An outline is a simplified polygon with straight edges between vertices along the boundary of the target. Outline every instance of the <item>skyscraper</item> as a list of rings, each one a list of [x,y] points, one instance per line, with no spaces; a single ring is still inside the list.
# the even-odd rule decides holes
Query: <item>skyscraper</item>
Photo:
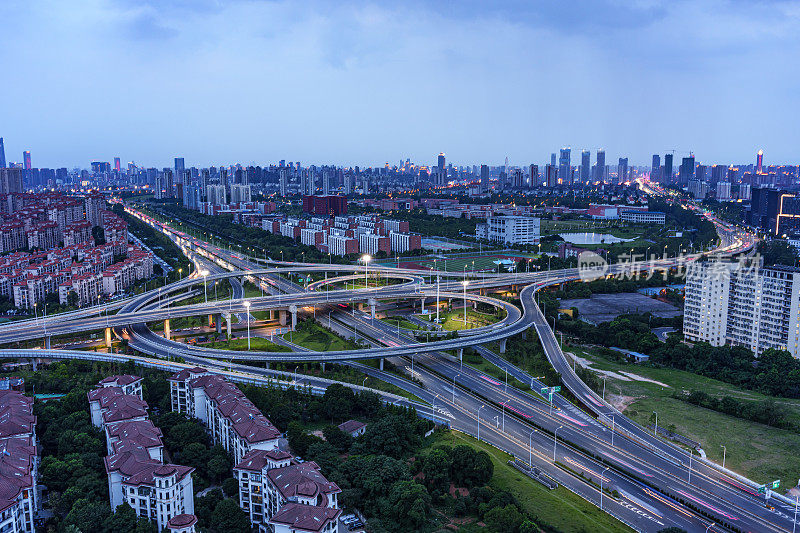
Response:
[[[606,172],[605,153],[604,149],[598,149],[596,155],[596,174],[595,179],[600,182],[605,182],[606,176]]]
[[[0,194],[21,193],[23,192],[23,170],[18,168],[0,168]]]
[[[285,167],[281,167],[279,171],[279,181],[280,195],[285,198],[287,193],[288,171]]]
[[[0,168],[4,168],[7,166],[6,163],[5,153],[4,146],[4,142],[2,137],[0,137]]]
[[[590,150],[582,150],[581,155],[581,170],[580,179],[582,183],[585,184],[590,181]]]
[[[489,169],[488,165],[482,164],[480,168],[480,193],[483,194],[487,193],[489,189],[490,181]]]
[[[652,161],[650,179],[656,181],[660,181],[660,155],[655,153],[652,157]]]
[[[539,174],[538,165],[532,163],[529,167],[529,188],[533,188],[539,185]]]
[[[619,158],[618,163],[617,183],[623,183],[627,181],[628,177],[628,158]]]
[[[445,161],[445,155],[442,151],[438,156],[438,165],[437,163],[438,171],[437,175],[438,179],[436,184],[440,186],[444,186],[447,182],[446,174]]]
[[[562,185],[571,185],[571,148],[567,148],[560,149],[558,173],[558,177]]]
[[[679,185],[687,185],[689,181],[694,177],[695,169],[695,159],[693,153],[688,157],[683,158],[679,171]]]
[[[663,179],[665,183],[671,182],[673,171],[673,160],[674,154],[665,154],[664,159],[664,166]]]
[[[546,187],[551,188],[558,186],[558,176],[557,167],[554,165],[546,165],[545,170]]]
[[[757,159],[756,172],[760,175],[763,171],[763,150],[759,150],[757,153]]]
[[[556,155],[555,153],[551,153],[551,163],[550,161],[551,166],[556,167]]]
[[[114,157],[114,170],[115,170],[119,173],[121,170],[121,164],[120,157]]]
[[[23,154],[24,169],[29,171],[32,167],[31,162],[31,156],[30,151],[24,151]]]
[[[175,157],[174,160],[174,180],[176,184],[180,184],[182,192],[181,198],[183,207],[189,207],[189,193],[188,195],[189,185],[185,170],[184,158]]]

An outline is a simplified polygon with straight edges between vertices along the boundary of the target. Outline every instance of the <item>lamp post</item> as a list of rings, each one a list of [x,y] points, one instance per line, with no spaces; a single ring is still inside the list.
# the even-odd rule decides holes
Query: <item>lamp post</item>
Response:
[[[467,280],[463,280],[465,281],[462,281],[463,288],[464,310],[464,329],[467,329],[467,312],[466,293],[466,289],[469,282]]]
[[[723,449],[723,456],[722,467],[724,470],[725,466],[726,448],[726,446],[722,445],[721,446]]]
[[[250,315],[249,311],[251,303],[249,301],[245,301],[244,304],[246,309],[247,321],[247,334],[248,346],[248,350],[249,352],[251,346],[250,345]]]
[[[486,405],[482,405],[478,410],[477,415],[477,440],[480,440],[480,412],[485,406]]]
[[[532,436],[536,431],[537,433],[537,429],[534,428],[531,432],[529,436],[529,464],[532,469]]]
[[[179,280],[182,281],[182,268],[179,268]]]
[[[364,254],[361,259],[364,263],[365,267],[365,288],[368,288],[368,264],[372,258],[369,254]]]
[[[501,403],[502,422],[502,430],[504,433],[504,413],[505,407],[508,403],[510,400],[510,399],[502,404]]]
[[[557,431],[562,428],[563,428],[563,425],[557,428],[554,432],[554,440],[553,459],[554,463],[556,460],[556,456],[557,436]]]
[[[658,420],[656,411],[652,411],[655,416],[654,435],[655,436],[657,437],[657,428],[658,430],[657,422]]]
[[[207,277],[210,271],[206,270],[202,270],[201,274],[204,278],[204,287],[205,303],[207,303]]]
[[[602,512],[603,508],[603,485],[604,475],[606,471],[610,469],[610,467],[608,467],[602,471],[600,478],[600,509]]]
[[[458,374],[458,373],[454,375],[453,380],[453,386],[452,393],[453,397],[452,402],[455,406],[455,393],[456,383],[456,379],[460,374]]]

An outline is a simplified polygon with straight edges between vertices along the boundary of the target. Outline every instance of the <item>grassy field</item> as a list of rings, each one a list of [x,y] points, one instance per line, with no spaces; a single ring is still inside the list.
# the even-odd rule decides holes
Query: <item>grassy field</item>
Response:
[[[255,337],[251,337],[250,342],[252,351],[279,352],[287,352],[292,351],[287,347],[275,344],[266,339]],[[226,341],[212,342],[201,346],[205,347],[239,351],[247,351],[248,338],[237,338]]]
[[[672,397],[674,392],[698,390],[717,396],[727,395],[745,401],[759,402],[768,398],[761,394],[687,372],[628,364],[615,363],[570,347],[569,351],[591,360],[595,369],[630,373],[668,385],[664,387],[658,384],[642,381],[627,381],[611,378],[607,380],[606,397],[626,405],[624,413],[642,425],[650,425],[653,411],[657,411],[659,426],[666,427],[699,442],[711,460],[721,463],[723,454],[722,446],[726,446],[726,467],[757,481],[780,479],[794,483],[800,473],[800,434],[760,424],[696,406]],[[777,402],[785,410],[790,421],[800,424],[800,400],[777,398]]]
[[[283,335],[284,339],[298,345],[313,351],[332,351],[356,349],[357,345],[340,337],[314,324],[312,324],[307,330],[291,332]]]
[[[566,533],[589,531],[611,533],[632,531],[630,528],[563,487],[551,491],[511,467],[507,463],[511,456],[489,445],[458,432],[448,432],[435,442],[452,446],[465,444],[488,453],[494,465],[494,474],[489,484],[497,490],[507,491],[512,494],[524,510]]]
[[[381,321],[396,327],[399,323],[400,328],[411,330],[417,330],[421,328],[417,325],[407,320],[397,317],[387,317],[380,319]]]
[[[493,314],[483,313],[468,309],[467,314],[467,323],[464,322],[464,315],[463,309],[444,312],[440,312],[440,322],[444,330],[450,331],[476,328],[493,324],[497,322],[499,318]],[[435,312],[419,316],[424,320],[431,320],[435,319]]]

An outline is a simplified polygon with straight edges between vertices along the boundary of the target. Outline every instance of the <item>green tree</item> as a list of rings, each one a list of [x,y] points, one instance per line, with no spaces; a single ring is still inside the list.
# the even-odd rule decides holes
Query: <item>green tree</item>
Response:
[[[231,498],[226,498],[218,503],[211,515],[207,531],[219,533],[249,533],[251,530],[248,515],[240,508],[235,500]]]
[[[385,513],[395,521],[403,530],[418,529],[426,523],[430,514],[431,498],[424,486],[410,480],[401,480],[393,483],[385,503]]]
[[[491,531],[499,533],[517,533],[525,518],[519,511],[516,505],[509,504],[504,507],[496,507],[488,511],[484,517],[484,521]]]
[[[83,532],[89,532],[97,530],[98,525],[103,524],[106,519],[111,513],[108,502],[92,501],[87,498],[81,498],[74,503],[65,520],[65,525],[73,525]]]

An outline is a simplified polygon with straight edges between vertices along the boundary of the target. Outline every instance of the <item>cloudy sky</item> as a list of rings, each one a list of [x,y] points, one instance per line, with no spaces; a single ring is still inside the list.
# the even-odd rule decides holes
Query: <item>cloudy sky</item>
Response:
[[[798,162],[800,102],[800,2],[641,0],[463,1],[352,1],[97,0],[75,1],[1,0],[0,62],[5,76],[0,88],[0,128],[9,161],[20,161],[22,150],[31,149],[34,166],[87,166],[92,159],[109,160],[115,156],[149,166],[166,166],[175,155],[184,156],[188,165],[274,162],[280,159],[347,165],[379,165],[407,158],[430,165],[441,150],[455,163],[544,163],[559,147],[606,149],[608,163],[629,155],[632,164],[649,164],[651,154],[675,150],[678,158],[693,150],[700,162],[749,162],[762,147],[766,162]]]

